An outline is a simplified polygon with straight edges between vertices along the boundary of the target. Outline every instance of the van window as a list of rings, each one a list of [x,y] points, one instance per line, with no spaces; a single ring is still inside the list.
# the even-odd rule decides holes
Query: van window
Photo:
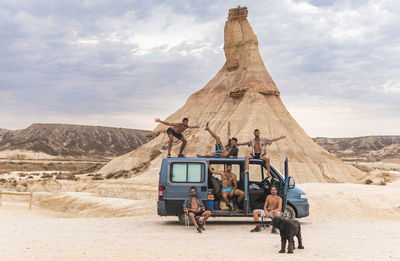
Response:
[[[203,174],[204,164],[200,163],[173,163],[171,166],[171,171],[170,178],[171,182],[183,183],[187,182],[194,183],[201,183],[204,181]]]
[[[259,164],[249,164],[249,181],[260,182],[263,180],[263,166]]]

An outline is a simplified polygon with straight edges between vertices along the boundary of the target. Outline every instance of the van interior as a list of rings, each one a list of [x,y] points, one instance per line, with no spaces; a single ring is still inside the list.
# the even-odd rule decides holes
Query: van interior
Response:
[[[270,190],[271,186],[276,186],[278,189],[279,195],[283,187],[278,176],[271,167],[271,177],[267,177],[267,172],[265,164],[255,163],[250,162],[249,169],[249,200],[250,210],[263,208],[266,197],[270,194]],[[222,184],[220,175],[216,175],[208,171],[208,188],[211,189],[215,199],[214,204],[214,210],[220,210],[220,202],[225,205],[221,192]],[[244,166],[241,164],[232,162],[232,173],[236,174],[238,188],[244,191]],[[226,165],[219,162],[214,163],[210,160],[210,164],[213,169],[219,171],[226,171]],[[243,212],[243,204],[238,204],[239,208],[238,212]],[[234,196],[230,201],[236,202],[238,197]]]

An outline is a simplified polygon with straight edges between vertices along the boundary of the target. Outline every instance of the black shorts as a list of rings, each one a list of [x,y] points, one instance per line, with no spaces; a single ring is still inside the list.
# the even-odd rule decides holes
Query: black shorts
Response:
[[[260,159],[261,155],[261,153],[254,153],[256,154],[251,154],[254,159]]]
[[[180,140],[183,136],[181,133],[177,133],[173,131],[171,127],[170,126],[167,130],[167,134],[169,135],[171,134],[175,137]]]
[[[191,211],[188,212],[191,213],[195,214],[195,218],[197,216],[202,216],[202,215],[205,211],[206,210],[201,210],[201,211],[196,213]]]

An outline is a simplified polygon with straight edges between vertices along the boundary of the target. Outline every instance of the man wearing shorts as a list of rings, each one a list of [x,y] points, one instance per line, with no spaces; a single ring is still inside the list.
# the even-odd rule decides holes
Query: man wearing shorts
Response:
[[[183,137],[182,132],[186,130],[188,128],[199,128],[199,126],[189,126],[188,123],[188,118],[184,118],[181,123],[171,123],[163,121],[156,117],[155,122],[161,123],[165,125],[170,126],[172,126],[167,129],[167,133],[169,138],[168,148],[168,152],[167,157],[171,157],[171,150],[174,137],[175,137],[182,142],[178,156],[179,157],[184,157],[183,152],[184,149],[187,143],[187,140]]]
[[[233,197],[234,195],[238,196],[237,202],[238,204],[243,200],[244,196],[245,195],[243,191],[237,188],[237,179],[235,174],[231,172],[232,170],[232,165],[228,163],[227,165],[226,163],[226,171],[215,171],[215,170],[211,168],[209,161],[208,160],[208,164],[209,170],[212,174],[221,175],[222,182],[222,186],[221,193],[222,191],[222,196],[227,207],[231,210],[231,205],[230,207],[228,196]]]
[[[271,194],[267,196],[264,206],[264,209],[255,209],[253,212],[254,221],[256,222],[256,227],[249,232],[260,232],[261,230],[260,231],[259,217],[267,217],[272,219],[275,215],[277,217],[281,216],[282,203],[282,199],[281,197],[277,195],[277,189],[274,185],[271,188]],[[272,227],[271,233],[277,233],[276,229]]]
[[[204,230],[205,230],[204,225],[207,219],[211,216],[211,212],[205,209],[204,205],[201,200],[200,201],[197,197],[197,191],[195,187],[191,187],[189,191],[190,193],[190,197],[185,200],[183,204],[183,207],[184,211],[188,211],[188,213],[189,217],[199,233],[201,233],[203,229]],[[201,216],[203,217],[202,221],[197,224],[195,217],[198,217],[196,216]]]
[[[216,158],[236,158],[238,154],[237,142],[237,138],[233,137],[234,138],[230,138],[230,122],[228,122],[228,129],[227,133],[228,139],[228,144],[224,147],[220,138],[220,137],[215,134],[209,127],[209,121],[208,123],[207,121],[205,131],[206,129],[215,140],[216,141],[215,146],[215,152],[206,154],[204,155],[197,154],[197,157]]]
[[[246,157],[245,172],[247,172],[248,174],[249,168],[249,162],[250,158],[259,159],[266,161],[267,175],[270,176],[270,159],[267,155],[266,151],[266,147],[274,142],[285,138],[285,136],[281,136],[277,138],[270,139],[268,138],[264,138],[260,136],[260,132],[257,128],[254,131],[254,138],[248,142],[240,143],[237,144],[240,145],[247,145],[252,147],[252,151],[249,156],[248,154]]]

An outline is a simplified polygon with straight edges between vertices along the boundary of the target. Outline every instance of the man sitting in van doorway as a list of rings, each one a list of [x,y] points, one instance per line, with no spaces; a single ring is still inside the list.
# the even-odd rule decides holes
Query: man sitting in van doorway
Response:
[[[202,158],[236,158],[238,154],[237,141],[238,141],[236,137],[230,138],[230,122],[228,122],[227,134],[228,140],[228,144],[224,147],[220,137],[215,134],[209,127],[209,122],[207,122],[205,128],[215,140],[215,152],[204,155],[197,154],[197,157]]]
[[[272,219],[275,215],[277,217],[281,216],[282,202],[282,198],[278,195],[277,194],[277,189],[274,185],[271,188],[271,194],[266,197],[265,203],[264,205],[264,209],[255,209],[253,212],[254,221],[256,222],[256,227],[249,232],[260,232],[261,230],[260,231],[259,217],[268,217]],[[276,228],[272,228],[271,233],[277,233]]]
[[[201,200],[197,198],[197,191],[195,187],[191,187],[189,191],[191,196],[187,198],[184,202],[183,207],[184,211],[188,211],[188,214],[190,219],[196,228],[199,233],[201,233],[203,229],[204,230],[205,230],[204,225],[207,219],[211,216],[211,212],[205,208],[205,207]],[[201,216],[203,217],[202,221],[197,224],[196,219],[195,217],[199,217],[197,216]]]
[[[260,136],[260,132],[257,128],[254,131],[254,138],[248,142],[240,143],[236,144],[239,145],[247,145],[252,147],[252,151],[249,156],[248,154],[246,157],[245,172],[247,172],[248,174],[249,168],[249,162],[250,158],[258,159],[262,159],[266,162],[267,174],[270,178],[270,159],[267,155],[266,149],[267,145],[269,145],[278,140],[286,138],[286,136],[282,136],[275,138],[271,139],[262,137]]]
[[[174,137],[175,137],[182,142],[178,156],[179,157],[184,157],[183,152],[184,149],[187,143],[187,140],[183,137],[182,132],[186,130],[188,128],[199,128],[199,126],[189,126],[188,123],[189,122],[188,118],[183,118],[182,123],[171,123],[163,121],[162,121],[158,118],[157,117],[154,121],[168,126],[172,126],[167,129],[167,133],[169,138],[168,148],[168,152],[167,157],[171,157],[171,150]]]
[[[237,188],[237,184],[236,175],[230,171],[232,171],[232,165],[229,163],[226,164],[226,171],[215,171],[215,170],[211,168],[209,161],[208,160],[208,164],[209,170],[212,174],[221,175],[222,183],[222,188],[221,190],[224,201],[229,210],[233,210],[232,209],[230,205],[228,197],[238,196],[237,202],[239,205],[242,201],[244,197],[245,193],[241,190]],[[237,208],[237,206],[234,207]]]

